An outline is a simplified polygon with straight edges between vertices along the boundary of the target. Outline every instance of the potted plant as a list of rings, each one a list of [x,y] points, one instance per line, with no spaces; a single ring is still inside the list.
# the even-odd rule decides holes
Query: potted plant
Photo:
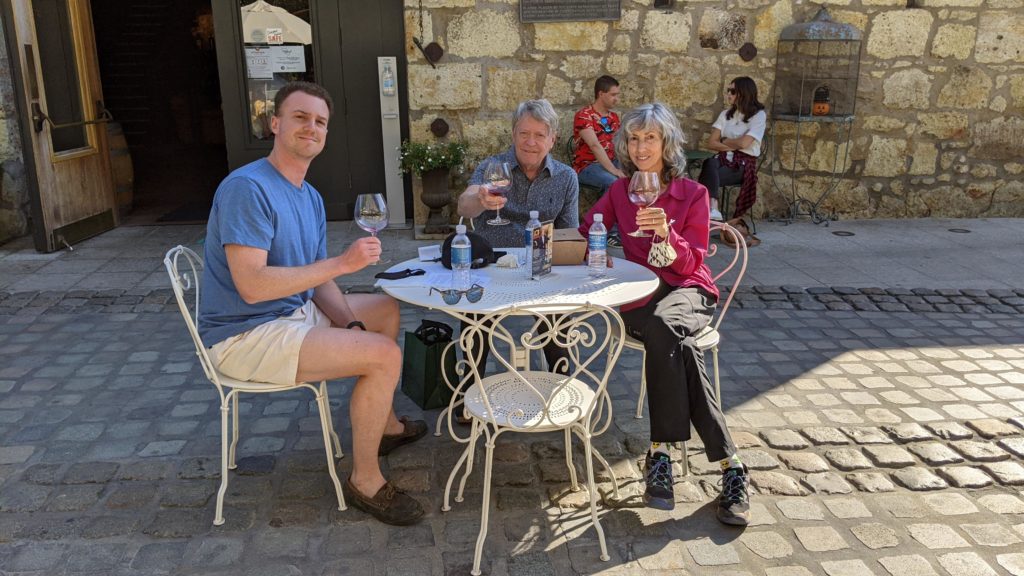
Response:
[[[404,173],[410,173],[421,176],[422,182],[422,200],[429,210],[424,232],[429,233],[444,233],[449,230],[441,210],[450,203],[451,197],[448,187],[448,180],[451,168],[462,167],[468,147],[466,143],[458,141],[414,142],[405,140],[399,149],[400,170]]]

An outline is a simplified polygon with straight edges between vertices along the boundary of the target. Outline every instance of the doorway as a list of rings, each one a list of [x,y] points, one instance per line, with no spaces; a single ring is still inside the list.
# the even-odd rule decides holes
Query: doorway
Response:
[[[91,0],[97,49],[105,103],[116,124],[110,127],[112,163],[123,224],[132,225],[196,222],[206,222],[217,185],[229,173],[213,28],[211,0]],[[118,151],[119,130],[127,149]]]

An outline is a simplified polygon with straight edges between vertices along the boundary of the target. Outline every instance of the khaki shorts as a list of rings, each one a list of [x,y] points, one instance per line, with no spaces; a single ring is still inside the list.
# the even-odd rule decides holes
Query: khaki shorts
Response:
[[[298,364],[301,345],[308,332],[315,327],[331,327],[331,321],[310,301],[290,315],[264,323],[248,331],[217,343],[208,350],[212,362],[219,372],[236,380],[272,383],[286,385],[296,383]]]

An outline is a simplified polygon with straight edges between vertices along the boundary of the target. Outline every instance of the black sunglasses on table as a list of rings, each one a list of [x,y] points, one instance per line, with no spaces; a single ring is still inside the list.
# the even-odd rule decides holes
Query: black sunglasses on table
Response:
[[[454,305],[458,303],[464,294],[468,302],[472,303],[476,303],[482,298],[484,291],[483,285],[475,284],[466,290],[444,289],[431,287],[429,293],[431,295],[436,291],[441,294],[443,301],[449,305]]]

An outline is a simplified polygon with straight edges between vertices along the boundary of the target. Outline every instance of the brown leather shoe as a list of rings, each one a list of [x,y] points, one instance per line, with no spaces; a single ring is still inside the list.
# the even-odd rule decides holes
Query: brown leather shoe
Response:
[[[422,437],[427,433],[428,427],[425,421],[421,420],[409,420],[407,416],[403,416],[399,419],[404,425],[404,431],[398,434],[392,435],[385,434],[382,438],[380,443],[378,452],[379,456],[384,456],[401,446],[415,441]]]
[[[400,526],[412,525],[420,521],[424,514],[424,510],[421,504],[415,499],[396,488],[388,482],[371,498],[366,497],[353,486],[350,477],[343,486],[343,492],[346,502],[358,509],[367,513],[386,524]]]

